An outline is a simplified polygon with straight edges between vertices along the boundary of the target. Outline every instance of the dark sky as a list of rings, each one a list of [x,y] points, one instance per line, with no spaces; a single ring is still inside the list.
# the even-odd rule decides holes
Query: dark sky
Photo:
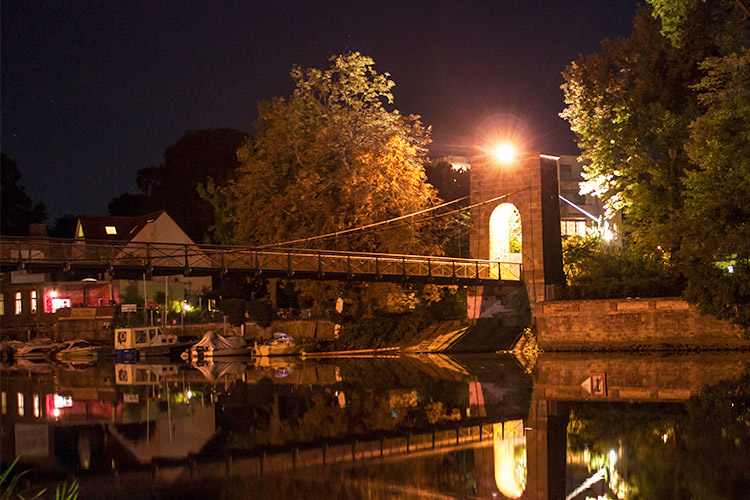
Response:
[[[356,50],[375,59],[376,71],[392,73],[396,107],[402,112],[422,115],[424,124],[433,126],[431,156],[465,152],[498,126],[520,119],[525,123],[530,148],[547,153],[577,154],[570,128],[557,116],[563,107],[561,70],[579,55],[597,51],[602,38],[628,35],[637,0],[525,0],[289,1],[123,0],[103,1],[3,0],[0,4],[1,38],[1,150],[18,163],[28,195],[46,204],[51,220],[64,214],[106,214],[108,201],[122,192],[136,192],[136,169],[161,163],[164,149],[178,140],[186,130],[227,127],[252,132],[259,101],[291,93],[293,85],[288,73],[293,65],[324,68],[330,55]]]

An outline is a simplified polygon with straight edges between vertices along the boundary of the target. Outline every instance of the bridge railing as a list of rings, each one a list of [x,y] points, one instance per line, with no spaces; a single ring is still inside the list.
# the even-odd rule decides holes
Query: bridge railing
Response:
[[[4,270],[46,265],[67,268],[95,268],[110,271],[117,269],[143,269],[146,273],[157,269],[161,273],[208,274],[235,271],[249,271],[301,277],[356,278],[380,279],[413,278],[466,281],[471,280],[521,280],[521,263],[447,257],[351,252],[285,248],[266,248],[187,244],[91,241],[38,238],[2,237],[0,241],[0,263]]]

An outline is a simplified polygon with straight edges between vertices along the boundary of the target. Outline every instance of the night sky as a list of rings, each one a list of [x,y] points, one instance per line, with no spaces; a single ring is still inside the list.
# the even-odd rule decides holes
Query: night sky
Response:
[[[259,101],[290,94],[294,86],[288,73],[293,65],[326,68],[329,56],[354,50],[374,58],[377,72],[389,72],[395,82],[395,107],[403,113],[419,114],[433,128],[431,156],[471,153],[471,148],[485,140],[489,132],[519,119],[524,122],[529,149],[554,154],[577,154],[569,126],[557,116],[563,107],[561,70],[580,55],[596,52],[602,39],[628,35],[638,1],[632,0],[357,1],[133,1],[63,1],[3,0],[0,6],[1,37],[1,150],[18,163],[27,192],[35,202],[45,202],[51,220],[64,214],[106,214],[108,201],[124,192],[136,192],[136,169],[161,163],[163,151],[190,130],[229,127],[252,133]]]

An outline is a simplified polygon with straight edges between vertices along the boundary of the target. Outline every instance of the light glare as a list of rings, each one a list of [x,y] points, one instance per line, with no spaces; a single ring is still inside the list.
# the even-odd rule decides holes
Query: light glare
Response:
[[[494,157],[498,162],[503,163],[508,163],[512,162],[515,158],[515,149],[512,145],[508,144],[500,144],[494,148],[492,152]]]

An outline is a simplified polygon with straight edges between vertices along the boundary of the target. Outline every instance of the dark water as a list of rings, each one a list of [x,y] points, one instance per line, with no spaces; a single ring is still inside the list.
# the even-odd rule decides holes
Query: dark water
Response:
[[[750,499],[750,353],[707,353],[685,355],[583,355],[543,354],[534,363],[504,355],[442,356],[313,360],[277,359],[256,362],[248,359],[194,366],[162,359],[133,365],[106,363],[76,366],[49,363],[2,365],[1,448],[4,469],[19,455],[18,471],[30,469],[17,487],[30,493],[49,486],[46,496],[67,478],[79,478],[82,498],[438,498],[518,498],[537,499],[644,498]]]

